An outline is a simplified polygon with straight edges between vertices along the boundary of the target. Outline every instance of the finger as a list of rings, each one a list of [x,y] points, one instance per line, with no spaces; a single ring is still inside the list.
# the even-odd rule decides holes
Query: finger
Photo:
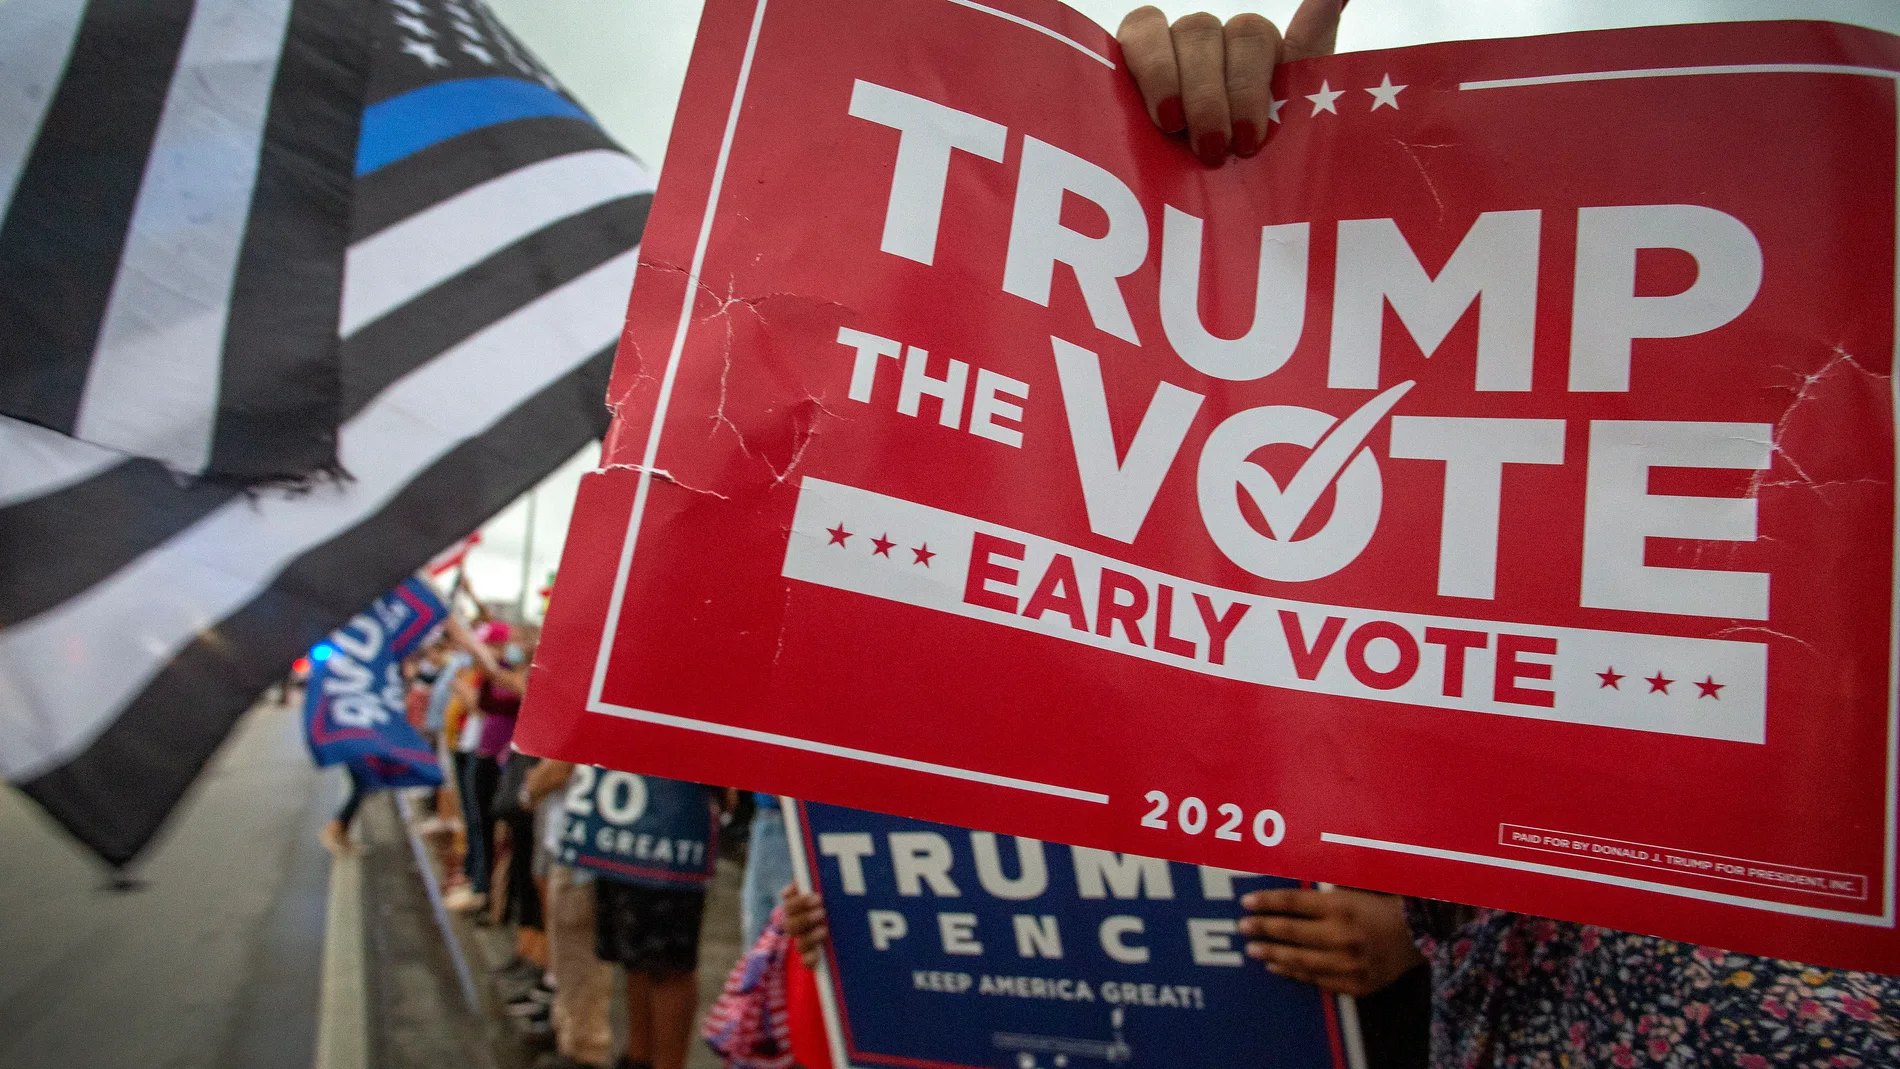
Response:
[[[828,929],[820,928],[799,938],[796,942],[797,951],[808,967],[815,967],[822,958],[828,935]]]
[[[1226,90],[1224,33],[1220,21],[1212,15],[1203,12],[1185,16],[1173,23],[1172,36],[1190,145],[1203,164],[1216,167],[1225,160],[1229,151],[1231,129]]]
[[[1244,918],[1238,926],[1243,935],[1257,939],[1269,939],[1288,944],[1324,949],[1339,949],[1346,945],[1346,941],[1334,922],[1285,916],[1256,916]]]
[[[1268,966],[1269,971],[1284,978],[1311,985],[1326,991],[1358,997],[1369,993],[1373,990],[1357,973],[1321,970],[1315,970],[1290,965],[1286,966]]]
[[[1351,970],[1355,963],[1347,956],[1336,952],[1289,946],[1283,944],[1264,942],[1249,942],[1244,949],[1247,955],[1266,964],[1269,971],[1283,973],[1294,970],[1313,975],[1329,975],[1342,974]]]
[[[803,930],[797,937],[796,941],[802,951],[817,949],[821,949],[828,938],[828,926],[821,921],[813,927]]]
[[[802,931],[825,922],[825,916],[822,908],[810,903],[801,902],[788,905],[785,915],[787,930]]]
[[[1302,983],[1327,990],[1336,990],[1337,986],[1331,974],[1324,974],[1312,973],[1298,969],[1289,968],[1273,970],[1275,974]]]
[[[1337,31],[1346,0],[1304,0],[1287,26],[1284,48],[1279,58],[1285,61],[1332,55],[1335,50]]]
[[[1244,909],[1254,913],[1271,913],[1313,917],[1329,916],[1336,912],[1334,902],[1323,892],[1298,888],[1279,889],[1255,891],[1243,896],[1241,901]]]
[[[1252,156],[1265,138],[1271,113],[1271,81],[1280,44],[1279,32],[1270,21],[1257,14],[1242,14],[1230,19],[1224,27],[1225,49],[1225,82],[1233,134],[1232,147],[1237,156]]]
[[[1165,15],[1152,5],[1133,10],[1123,21],[1117,33],[1124,58],[1144,99],[1150,117],[1162,131],[1169,133],[1179,132],[1185,125],[1174,46]]]

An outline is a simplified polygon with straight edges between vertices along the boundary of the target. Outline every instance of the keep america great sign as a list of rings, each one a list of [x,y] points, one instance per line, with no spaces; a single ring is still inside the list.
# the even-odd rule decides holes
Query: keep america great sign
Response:
[[[1429,46],[1292,63],[1275,74],[1276,120],[1259,155],[1209,170],[1151,126],[1108,34],[1054,2],[711,0],[706,9],[608,398],[616,416],[600,471],[585,479],[522,726],[521,745],[541,754],[1129,853],[1500,907],[1817,962],[1900,971],[1894,904],[1894,448],[1897,41],[1824,22],[1687,26]]]

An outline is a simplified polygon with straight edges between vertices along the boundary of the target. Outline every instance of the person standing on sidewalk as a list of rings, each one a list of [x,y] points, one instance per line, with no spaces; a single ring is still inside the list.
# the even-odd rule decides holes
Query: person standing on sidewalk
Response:
[[[721,789],[653,776],[639,776],[641,801],[636,818],[622,835],[658,844],[648,857],[607,867],[595,884],[597,956],[623,966],[628,1018],[628,1051],[618,1064],[624,1069],[683,1069],[695,1022],[698,995],[697,972],[700,935],[707,887],[715,867]]]
[[[748,950],[757,942],[780,898],[781,892],[794,881],[785,822],[779,797],[771,793],[754,792],[755,812],[750,826],[748,851],[741,889],[741,950]]]
[[[596,924],[594,874],[586,869],[555,862],[549,868],[545,923],[554,995],[551,1013],[557,1048],[537,1061],[534,1069],[605,1069],[611,1062],[612,1031],[609,1016],[613,969],[595,953]],[[546,806],[544,840],[551,858],[558,858],[565,825],[563,794],[574,771],[574,764],[547,758],[526,776],[524,803],[531,809]]]
[[[501,777],[501,762],[509,750],[526,683],[526,670],[507,667],[502,663],[511,632],[508,624],[497,620],[483,624],[466,647],[480,671],[479,681],[458,680],[456,687],[459,695],[477,717],[473,730],[465,729],[464,738],[473,733],[474,750],[461,784],[464,810],[468,814],[466,871],[470,884],[466,891],[452,895],[445,905],[455,912],[474,913],[486,908],[492,881],[495,852],[494,795]]]

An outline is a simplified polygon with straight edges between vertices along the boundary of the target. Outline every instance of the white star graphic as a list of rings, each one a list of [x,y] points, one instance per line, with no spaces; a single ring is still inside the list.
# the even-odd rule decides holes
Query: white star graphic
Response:
[[[436,37],[436,32],[423,20],[413,15],[399,14],[393,17],[395,23],[412,34],[419,38],[432,39]]]
[[[422,16],[426,10],[418,0],[390,0],[394,7],[398,7],[416,16]]]
[[[1365,91],[1372,95],[1374,100],[1370,110],[1377,110],[1381,107],[1390,106],[1395,110],[1399,108],[1397,97],[1402,90],[1406,89],[1407,85],[1392,85],[1389,73],[1383,77],[1381,85],[1377,87],[1367,88]]]
[[[414,56],[430,68],[449,66],[449,61],[440,55],[434,46],[428,42],[405,38],[400,51]]]
[[[1344,92],[1331,90],[1328,82],[1323,79],[1320,91],[1315,94],[1307,95],[1306,99],[1312,102],[1312,115],[1316,115],[1323,111],[1338,114],[1335,106],[1337,97]]]
[[[1270,99],[1269,123],[1275,123],[1282,122],[1280,114],[1287,101],[1282,99]]]
[[[490,51],[481,45],[470,41],[463,41],[459,43],[460,51],[477,59],[485,65],[493,65],[494,60]]]

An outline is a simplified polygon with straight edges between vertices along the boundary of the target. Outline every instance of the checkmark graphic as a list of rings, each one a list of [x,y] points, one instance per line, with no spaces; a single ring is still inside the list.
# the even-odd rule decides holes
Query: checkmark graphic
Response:
[[[1362,445],[1365,438],[1416,383],[1408,380],[1390,388],[1373,398],[1330,429],[1284,488],[1263,468],[1251,461],[1242,466],[1238,481],[1254,501],[1274,538],[1290,541],[1328,486],[1332,484]]]

